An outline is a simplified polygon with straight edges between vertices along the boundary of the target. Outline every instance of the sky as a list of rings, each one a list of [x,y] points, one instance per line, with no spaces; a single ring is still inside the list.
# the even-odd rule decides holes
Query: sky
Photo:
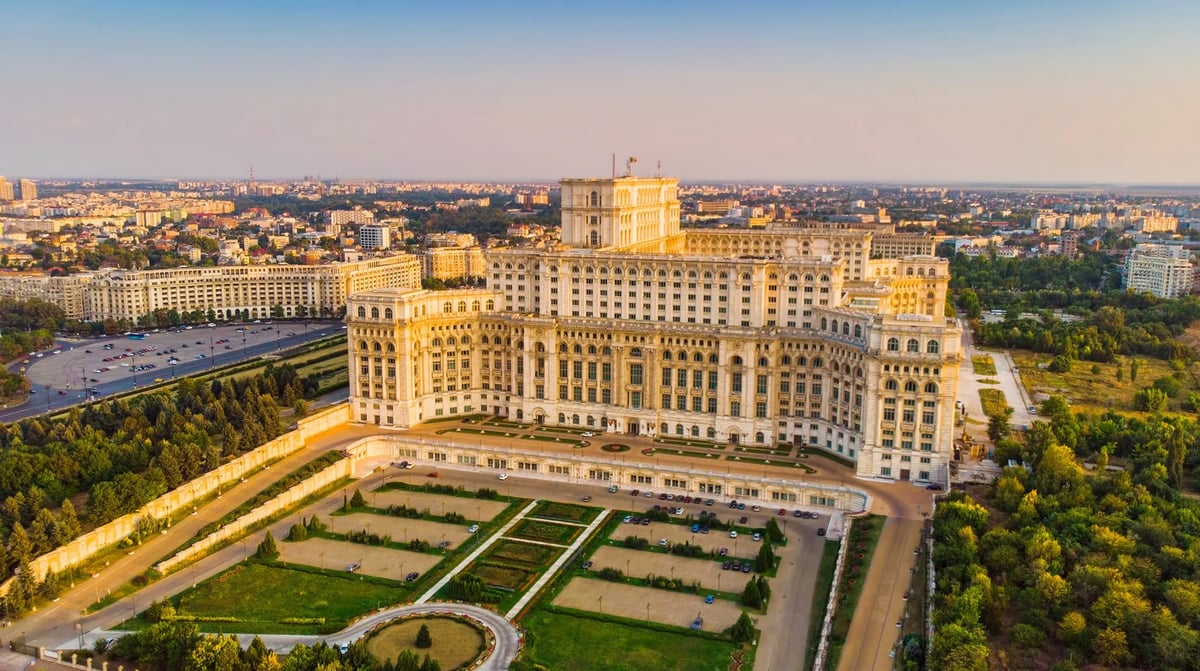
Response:
[[[267,179],[319,175],[324,178],[518,181],[609,175],[612,155],[638,157],[637,173],[652,174],[661,160],[662,173],[694,181],[980,183],[1200,184],[1200,2],[1076,0],[856,0],[590,2],[360,1],[146,2],[9,2],[0,15],[0,173],[9,177],[211,178],[256,176]]]

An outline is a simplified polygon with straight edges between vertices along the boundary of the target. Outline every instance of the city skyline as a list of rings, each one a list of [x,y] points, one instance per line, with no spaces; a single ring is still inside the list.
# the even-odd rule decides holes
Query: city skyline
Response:
[[[468,9],[365,3],[352,8],[262,3],[247,9],[220,1],[199,6],[161,6],[142,2],[13,6],[0,33],[0,61],[32,63],[6,72],[10,103],[0,110],[0,173],[12,177],[243,178],[251,165],[263,180],[315,174],[353,179],[552,181],[554,174],[607,174],[611,154],[638,156],[637,174],[665,173],[690,181],[1085,184],[1198,184],[1200,172],[1191,158],[1200,147],[1200,92],[1183,84],[1200,59],[1187,51],[1186,29],[1200,17],[1200,8],[1176,3],[1001,3],[976,7],[929,1],[902,7],[875,1],[834,9],[810,3],[757,3],[732,13],[720,4],[565,6],[526,2],[519,11],[469,4]]]

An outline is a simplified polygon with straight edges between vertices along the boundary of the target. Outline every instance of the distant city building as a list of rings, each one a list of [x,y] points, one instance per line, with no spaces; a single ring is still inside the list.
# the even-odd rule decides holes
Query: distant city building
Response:
[[[563,179],[560,248],[500,248],[487,252],[487,289],[435,291],[378,290],[352,295],[347,305],[350,365],[350,402],[356,421],[399,429],[445,416],[486,412],[536,424],[562,425],[619,434],[672,436],[760,446],[794,443],[851,459],[859,476],[901,481],[947,481],[952,452],[961,332],[952,316],[944,315],[949,262],[929,256],[871,259],[872,230],[771,226],[764,230],[680,230],[676,179],[623,177],[614,179]],[[703,475],[667,486],[684,491],[736,494],[707,489]]]
[[[1071,259],[1075,258],[1078,254],[1078,232],[1074,230],[1069,230],[1062,233],[1060,237],[1060,242],[1061,254],[1065,257]]]
[[[37,191],[37,187],[34,181],[27,179],[21,179],[19,183],[20,185],[20,199],[23,201],[30,201],[37,200],[38,196]]]
[[[932,256],[936,253],[937,239],[926,233],[898,233],[872,236],[871,251],[873,258],[900,258],[919,255]]]
[[[357,209],[353,210],[329,210],[324,213],[325,231],[335,237],[340,236],[344,227],[353,224],[372,224],[375,220],[374,213],[368,210]]]
[[[1070,215],[1047,210],[1043,210],[1033,214],[1031,218],[1031,228],[1038,231],[1053,232],[1059,231],[1067,228],[1071,219]]]
[[[12,183],[8,182],[3,176],[0,176],[0,201],[10,201],[14,200],[14,189]]]
[[[1124,271],[1126,289],[1147,292],[1163,298],[1177,298],[1190,294],[1193,288],[1194,270],[1190,252],[1181,245],[1149,243],[1139,244],[1131,251],[1126,259]]]
[[[722,199],[720,200],[704,200],[696,202],[696,211],[701,214],[710,214],[725,215],[733,208],[740,204],[738,201],[729,199]]]
[[[388,249],[391,245],[391,230],[389,226],[383,225],[362,225],[358,231],[358,242],[359,246],[365,249]]]

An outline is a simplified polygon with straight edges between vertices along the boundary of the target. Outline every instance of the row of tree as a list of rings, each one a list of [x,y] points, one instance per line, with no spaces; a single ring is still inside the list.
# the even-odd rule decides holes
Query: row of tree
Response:
[[[1143,419],[1108,413],[1099,416],[1072,412],[1063,398],[1053,398],[1041,408],[1051,421],[1034,423],[1022,442],[1001,440],[998,460],[1015,457],[1030,467],[1008,467],[979,501],[957,492],[939,504],[934,520],[937,593],[929,668],[953,671],[983,671],[990,668],[1051,668],[1068,671],[1085,662],[1109,668],[1200,669],[1200,504],[1182,492],[1200,465],[1200,425],[1186,417],[1153,416]]]
[[[59,419],[32,418],[0,428],[0,573],[6,575],[33,558],[72,540],[87,526],[97,526],[134,511],[162,494],[215,468],[225,460],[255,448],[284,432],[278,399],[289,404],[316,392],[290,365],[282,365],[250,378],[205,382],[182,378],[172,390],[78,407]],[[19,612],[34,594],[37,586],[27,585],[9,603],[10,612]],[[80,516],[71,499],[81,500],[86,492],[86,504]],[[154,533],[154,521],[146,520],[144,532]]]
[[[98,644],[97,652],[107,652],[108,657],[129,662],[149,671],[349,671],[440,671],[440,664],[426,654],[423,659],[411,650],[403,650],[395,660],[379,660],[368,651],[363,641],[354,642],[345,653],[323,642],[310,646],[299,644],[282,660],[257,637],[243,650],[234,635],[202,635],[195,624],[163,621],[152,625],[141,631],[121,637],[106,651],[103,643]]]

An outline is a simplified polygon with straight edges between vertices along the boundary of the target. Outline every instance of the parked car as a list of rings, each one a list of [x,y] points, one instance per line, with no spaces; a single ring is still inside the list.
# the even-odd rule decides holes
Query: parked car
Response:
[[[593,437],[596,435],[592,432],[583,432],[580,437]]]
[[[820,536],[825,536],[826,534],[826,529],[824,528],[819,528],[817,531],[817,535]]]
[[[756,542],[762,541],[761,540],[762,536],[759,532],[755,532],[752,536],[752,540]]]
[[[729,533],[729,538],[734,539],[738,537],[738,532],[735,530],[730,530]]]
[[[502,473],[498,475],[498,480],[502,481],[507,480],[509,476],[508,475],[507,473]]]
[[[419,576],[419,572],[409,572],[405,577],[405,582],[414,582]]]
[[[797,510],[793,512],[793,517],[797,518],[801,518],[806,517],[806,516],[803,511],[799,510]]]
[[[475,533],[479,531],[480,527],[478,524],[473,524],[468,528],[468,532],[471,533]]]
[[[616,493],[619,489],[618,485],[614,484],[609,487],[608,490],[609,493]]]

